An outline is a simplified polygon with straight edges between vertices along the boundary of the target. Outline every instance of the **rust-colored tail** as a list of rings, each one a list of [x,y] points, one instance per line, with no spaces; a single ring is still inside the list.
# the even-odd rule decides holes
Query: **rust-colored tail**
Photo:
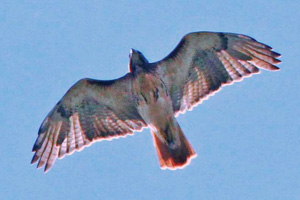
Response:
[[[197,155],[188,141],[184,135],[181,129],[178,124],[178,128],[177,128],[180,140],[180,145],[173,144],[172,146],[164,143],[158,137],[155,133],[151,131],[152,135],[153,135],[154,145],[156,149],[160,164],[161,168],[164,169],[168,168],[169,169],[174,170],[179,168],[183,168],[187,165],[189,164],[191,159],[196,157]]]

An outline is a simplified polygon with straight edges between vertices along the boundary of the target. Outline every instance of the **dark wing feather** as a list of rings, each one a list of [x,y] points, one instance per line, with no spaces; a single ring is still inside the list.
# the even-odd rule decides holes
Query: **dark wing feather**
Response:
[[[72,154],[75,150],[79,151],[95,142],[104,139],[110,139],[119,137],[123,137],[127,134],[133,134],[132,131],[138,131],[147,126],[139,114],[133,99],[132,92],[132,82],[131,73],[119,79],[110,81],[101,81],[90,79],[82,79],[73,86],[57,104],[48,115],[42,124],[39,131],[38,136],[33,148],[34,154],[32,164],[39,160],[38,167],[42,167],[46,163],[45,171],[48,171],[57,158],[62,158],[67,154]]]
[[[247,77],[251,75],[259,72],[259,68],[270,70],[276,70],[280,69],[274,65],[281,62],[277,58],[281,55],[272,51],[271,47],[258,42],[252,38],[244,35],[225,33],[198,32],[187,34],[169,56],[158,62],[152,64],[156,69],[167,86],[173,102],[173,107],[175,115],[190,109],[194,106],[206,99],[220,89],[224,85],[232,83],[236,81],[241,81],[243,77]]]

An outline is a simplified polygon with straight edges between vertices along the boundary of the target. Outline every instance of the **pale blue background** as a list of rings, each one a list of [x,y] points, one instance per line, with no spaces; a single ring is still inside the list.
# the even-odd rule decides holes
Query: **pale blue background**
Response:
[[[0,199],[171,199],[240,200],[295,200],[300,199],[300,151],[299,106],[300,94],[299,90],[300,2],[295,0],[249,1],[170,1],[119,1],[8,1],[0,0],[0,7],[0,143]],[[174,171],[163,171],[159,167],[151,136],[147,130],[125,139],[101,142],[56,162],[53,168],[46,174],[29,164],[32,156],[31,150],[40,124],[46,115],[72,84],[84,77],[103,79],[118,78],[127,72],[129,49],[135,48],[143,52],[150,61],[156,61],[167,55],[177,44],[183,35],[189,32],[200,30],[234,32],[249,35],[271,46],[283,55],[280,72],[265,72],[227,87],[192,111],[178,117],[181,127],[199,155],[186,169]]]

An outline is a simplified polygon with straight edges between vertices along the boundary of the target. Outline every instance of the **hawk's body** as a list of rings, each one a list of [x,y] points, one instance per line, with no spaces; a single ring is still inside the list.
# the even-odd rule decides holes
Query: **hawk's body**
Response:
[[[39,160],[38,168],[46,164],[45,171],[49,170],[57,158],[61,158],[91,144],[92,142],[124,136],[147,127],[151,129],[160,164],[162,168],[174,169],[184,167],[196,154],[184,135],[176,120],[175,116],[188,110],[219,90],[222,86],[259,72],[259,68],[270,70],[278,70],[276,66],[280,61],[276,59],[280,55],[272,51],[271,47],[258,42],[248,36],[226,33],[199,32],[187,34],[170,55],[157,63],[149,63],[145,57],[138,51],[132,50],[130,55],[129,68],[130,72],[119,79],[108,81],[102,81],[90,79],[83,79],[76,83],[55,106],[43,122],[39,131],[39,135],[33,148],[35,154],[31,162],[33,163]]]
[[[136,100],[139,113],[151,130],[153,136],[154,142],[160,162],[162,168],[166,168],[168,167],[171,169],[184,166],[189,160],[191,158],[196,155],[194,151],[184,136],[175,118],[172,106],[172,101],[164,82],[160,79],[158,74],[154,72],[148,73],[141,72],[141,73],[137,75],[134,81],[133,94],[138,98]]]

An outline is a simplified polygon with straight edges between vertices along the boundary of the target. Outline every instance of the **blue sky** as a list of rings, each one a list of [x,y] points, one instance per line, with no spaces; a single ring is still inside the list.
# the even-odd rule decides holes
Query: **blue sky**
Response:
[[[300,199],[300,172],[299,81],[300,5],[298,1],[217,1],[151,1],[144,3],[140,1],[53,1],[0,1],[0,119],[1,123],[0,190],[1,199],[110,199],[204,199],[208,200],[221,199],[293,200]],[[130,137],[109,142],[103,141],[56,162],[47,175],[30,163],[32,156],[31,150],[41,123],[47,114],[73,83],[81,78],[86,77],[105,80],[120,77],[127,72],[129,49],[134,48],[140,50],[152,62],[162,59],[175,47],[183,35],[195,31],[217,31],[243,33],[269,45],[283,55],[279,73],[265,71],[234,85],[228,86],[192,111],[178,117],[181,127],[197,152],[198,156],[190,165],[183,170],[170,171],[160,170],[149,129]]]

